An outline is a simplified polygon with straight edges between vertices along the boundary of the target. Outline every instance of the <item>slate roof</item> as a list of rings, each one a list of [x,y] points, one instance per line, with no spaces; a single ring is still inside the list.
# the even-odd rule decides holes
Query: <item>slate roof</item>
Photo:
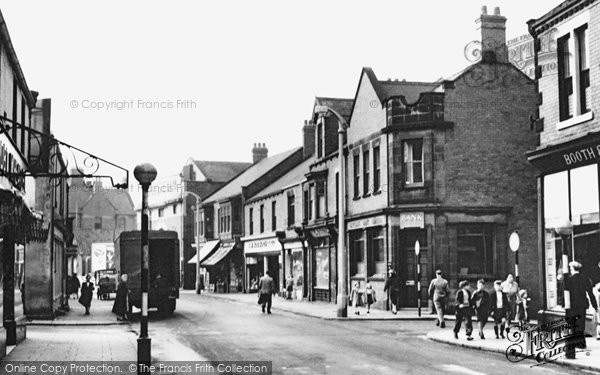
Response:
[[[300,146],[264,159],[251,166],[228,183],[206,198],[203,203],[213,203],[241,194],[242,190],[242,187],[250,185],[252,183],[286,159],[302,148]]]
[[[301,163],[277,180],[275,181],[252,197],[247,203],[262,199],[278,193],[287,188],[298,184],[305,180],[305,174],[309,172],[310,165],[315,162],[316,158],[311,157]]]
[[[241,173],[252,165],[252,163],[246,162],[238,162],[216,161],[194,160],[195,165],[199,169],[209,182],[227,182]]]
[[[354,100],[352,99],[337,98],[323,97],[315,97],[315,105],[323,105],[333,109],[341,115],[348,121],[350,117]]]
[[[123,190],[103,188],[98,189],[94,192],[92,188],[87,186],[82,183],[80,178],[73,178],[73,183],[69,195],[69,212],[81,212],[89,202],[90,202],[95,198],[104,198],[114,207],[117,213],[127,215],[133,215],[135,214],[133,202],[130,196],[129,191]]]

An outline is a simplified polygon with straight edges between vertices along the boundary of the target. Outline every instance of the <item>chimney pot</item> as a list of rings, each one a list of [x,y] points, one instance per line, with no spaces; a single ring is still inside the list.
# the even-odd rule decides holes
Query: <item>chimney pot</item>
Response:
[[[483,15],[487,15],[487,6],[483,5],[485,6],[482,6],[481,10],[481,14]]]
[[[494,10],[494,15],[498,16],[501,15],[500,11],[500,7],[495,7]]]

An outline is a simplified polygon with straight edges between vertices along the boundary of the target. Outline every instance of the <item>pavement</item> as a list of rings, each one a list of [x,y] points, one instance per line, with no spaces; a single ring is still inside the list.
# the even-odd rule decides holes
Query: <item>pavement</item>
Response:
[[[360,307],[361,315],[354,315],[352,308],[348,308],[348,318],[338,318],[336,314],[336,306],[332,303],[289,300],[279,297],[273,297],[273,312],[279,310],[299,315],[327,320],[354,321],[433,321],[437,318],[430,313],[426,307],[419,318],[417,309],[411,308],[400,309],[396,315],[388,311],[371,309],[370,314],[366,314],[366,308]],[[455,340],[452,329],[455,319],[455,315],[449,315],[446,329],[437,328],[427,333],[426,337],[433,341],[461,347],[499,353],[506,357],[507,348],[513,343],[505,339],[496,340],[490,320],[484,331],[485,340],[480,340],[475,329],[472,341],[467,341],[463,330],[461,338]],[[576,359],[557,358],[553,360],[554,363],[578,369],[600,371],[600,341],[588,337],[586,341],[588,351],[579,353]],[[204,293],[200,297],[224,300],[239,304],[256,306],[258,311],[256,294],[228,294]],[[196,294],[192,291],[182,291],[182,294]],[[535,320],[531,324],[538,324]],[[534,366],[537,362],[531,361]]]
[[[101,300],[94,298],[91,304],[90,315],[85,315],[85,308],[79,303],[77,299],[71,298],[69,301],[70,311],[63,315],[58,316],[52,320],[31,320],[27,322],[28,326],[90,326],[113,325],[127,325],[130,323],[116,320],[116,315],[112,313],[112,307],[115,300]]]

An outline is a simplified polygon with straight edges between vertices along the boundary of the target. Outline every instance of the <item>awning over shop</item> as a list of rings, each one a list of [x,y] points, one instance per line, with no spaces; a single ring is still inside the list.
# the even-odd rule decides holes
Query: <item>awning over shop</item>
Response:
[[[199,250],[200,256],[200,261],[202,262],[219,244],[220,240],[214,240],[212,241],[208,241],[201,245]],[[196,264],[198,260],[198,252],[186,263],[191,264]]]
[[[207,259],[202,262],[200,266],[214,266],[227,256],[231,250],[233,250],[235,246],[235,243],[221,243],[221,245],[219,249],[211,256]]]

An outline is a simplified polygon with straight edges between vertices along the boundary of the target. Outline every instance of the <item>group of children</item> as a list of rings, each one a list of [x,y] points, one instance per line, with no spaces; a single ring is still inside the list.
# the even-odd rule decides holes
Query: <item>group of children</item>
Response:
[[[528,297],[526,289],[518,289],[513,293],[505,292],[502,281],[498,280],[494,281],[494,291],[490,294],[484,290],[485,284],[485,280],[481,279],[477,281],[477,290],[471,294],[468,281],[461,281],[456,296],[456,321],[454,329],[454,335],[457,340],[458,336],[463,320],[465,325],[467,340],[472,340],[471,334],[473,330],[471,318],[474,309],[477,318],[480,338],[485,339],[483,331],[489,316],[493,317],[495,335],[497,339],[504,336],[505,328],[508,333],[507,323],[510,324],[513,317],[521,324],[528,321],[527,306]]]
[[[360,282],[355,282],[351,291],[350,296],[350,300],[353,307],[355,315],[361,315],[358,307],[361,303],[367,306],[367,314],[370,314],[370,308],[372,304],[376,301],[375,291],[373,289],[371,284],[367,281],[364,291],[361,297]]]

